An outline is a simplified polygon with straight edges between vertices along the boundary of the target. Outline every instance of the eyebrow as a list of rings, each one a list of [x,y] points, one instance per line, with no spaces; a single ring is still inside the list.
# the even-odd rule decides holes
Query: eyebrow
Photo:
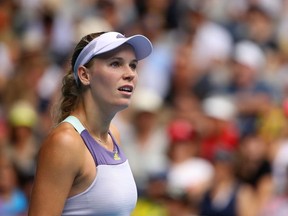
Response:
[[[125,58],[114,56],[110,57],[112,58],[107,58],[108,61],[116,60],[123,61],[124,59]],[[136,59],[134,59],[129,62],[139,63],[138,62],[138,60]]]

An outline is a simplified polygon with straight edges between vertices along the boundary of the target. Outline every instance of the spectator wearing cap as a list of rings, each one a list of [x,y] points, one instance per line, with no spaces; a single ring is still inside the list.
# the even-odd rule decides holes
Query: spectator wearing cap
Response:
[[[8,117],[8,124],[10,131],[9,146],[9,151],[17,172],[19,176],[19,183],[22,188],[25,192],[28,198],[30,196],[31,188],[33,183],[36,167],[36,159],[39,146],[35,131],[35,128],[38,122],[37,112],[30,102],[23,100],[19,100],[14,103],[11,108]]]
[[[232,58],[233,62],[231,71],[232,75],[231,83],[227,87],[225,91],[232,97],[234,98],[237,103],[238,114],[237,119],[239,124],[241,136],[245,135],[254,131],[257,130],[257,117],[264,107],[274,99],[274,92],[272,88],[268,84],[261,80],[261,76],[264,68],[266,64],[266,58],[265,54],[261,48],[255,43],[248,40],[237,42],[233,51]]]
[[[37,146],[34,131],[35,127],[37,123],[37,113],[33,106],[29,102],[22,100],[24,101],[18,101],[13,104],[10,111],[9,116],[8,122],[11,130],[11,136],[10,140],[11,144],[11,150],[13,159],[16,164],[17,169],[21,174],[25,176],[29,176],[34,175],[35,167],[36,166],[35,161],[36,156],[37,152]]]
[[[190,200],[193,205],[197,206],[199,201],[204,193],[210,185],[214,171],[212,164],[208,161],[198,156],[198,150],[199,146],[198,139],[198,135],[190,121],[183,119],[173,119],[168,126],[168,134],[170,141],[170,145],[168,150],[168,154],[170,159],[170,165],[167,176],[168,191],[179,191],[183,193],[187,193]],[[197,207],[193,210],[197,211]]]
[[[209,160],[213,159],[214,155],[218,148],[222,148],[228,150],[234,151],[238,145],[239,133],[236,123],[237,108],[233,99],[226,95],[212,95],[202,101],[202,105],[203,117],[202,124],[204,125],[201,130],[201,137],[200,152],[201,156]]]

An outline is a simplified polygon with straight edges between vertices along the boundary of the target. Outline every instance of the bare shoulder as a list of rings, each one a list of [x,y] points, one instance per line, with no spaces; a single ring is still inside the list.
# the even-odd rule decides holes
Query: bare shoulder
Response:
[[[75,178],[81,170],[85,150],[82,139],[70,124],[66,123],[59,124],[59,126],[52,130],[42,145],[39,153],[36,174],[31,197],[31,201],[29,215],[60,215],[67,197],[71,191]]]
[[[59,165],[64,163],[71,164],[71,167],[81,159],[81,151],[83,151],[82,139],[72,126],[68,123],[61,123],[60,125],[53,129],[44,141],[40,149],[39,156],[39,160],[46,160]],[[51,161],[52,157],[54,162]]]
[[[69,151],[74,149],[72,148],[78,148],[80,147],[79,143],[82,140],[78,133],[71,124],[67,123],[61,123],[61,124],[53,129],[50,133],[45,140],[43,144],[43,148],[53,148],[55,147],[60,148],[64,148]]]
[[[121,144],[120,138],[120,134],[118,129],[115,125],[111,125],[110,127],[110,131],[117,143],[117,144]]]

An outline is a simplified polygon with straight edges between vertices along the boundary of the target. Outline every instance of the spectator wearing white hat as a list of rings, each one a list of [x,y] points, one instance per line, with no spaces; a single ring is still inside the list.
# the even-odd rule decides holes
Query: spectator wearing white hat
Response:
[[[206,98],[202,102],[203,117],[204,126],[202,129],[202,135],[200,148],[201,152],[201,156],[209,160],[213,159],[215,153],[219,148],[231,151],[233,151],[237,148],[239,137],[239,131],[236,124],[236,119],[238,112],[237,108],[233,99],[227,95],[222,95],[212,95]]]
[[[199,156],[199,134],[198,132],[190,120],[183,118],[174,118],[169,124],[167,129],[168,133],[169,140],[170,146],[169,144],[168,154],[170,161],[170,165],[167,174],[167,190],[171,192],[176,192],[181,194],[187,194],[190,204],[194,206],[193,212],[197,215],[198,208],[197,207],[205,191],[210,187],[214,173],[214,169],[212,163],[206,159]]]
[[[261,48],[255,43],[251,41],[246,40],[236,43],[232,55],[232,68],[231,70],[232,76],[230,84],[227,86],[226,91],[230,96],[234,98],[239,113],[238,117],[241,135],[255,131],[256,123],[256,117],[266,104],[273,100],[273,90],[268,84],[261,80],[261,73],[262,73],[266,63],[266,58],[265,54]]]

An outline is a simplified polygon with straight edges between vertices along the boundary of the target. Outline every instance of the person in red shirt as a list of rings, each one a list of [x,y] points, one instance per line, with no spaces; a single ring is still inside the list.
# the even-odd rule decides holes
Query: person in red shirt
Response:
[[[205,126],[203,131],[202,136],[200,147],[200,155],[208,160],[212,160],[217,149],[225,149],[231,151],[235,150],[236,147],[239,140],[239,132],[235,123],[234,118],[237,111],[235,106],[233,102],[228,98],[224,96],[212,96],[207,98],[203,102],[203,109],[205,122]]]

